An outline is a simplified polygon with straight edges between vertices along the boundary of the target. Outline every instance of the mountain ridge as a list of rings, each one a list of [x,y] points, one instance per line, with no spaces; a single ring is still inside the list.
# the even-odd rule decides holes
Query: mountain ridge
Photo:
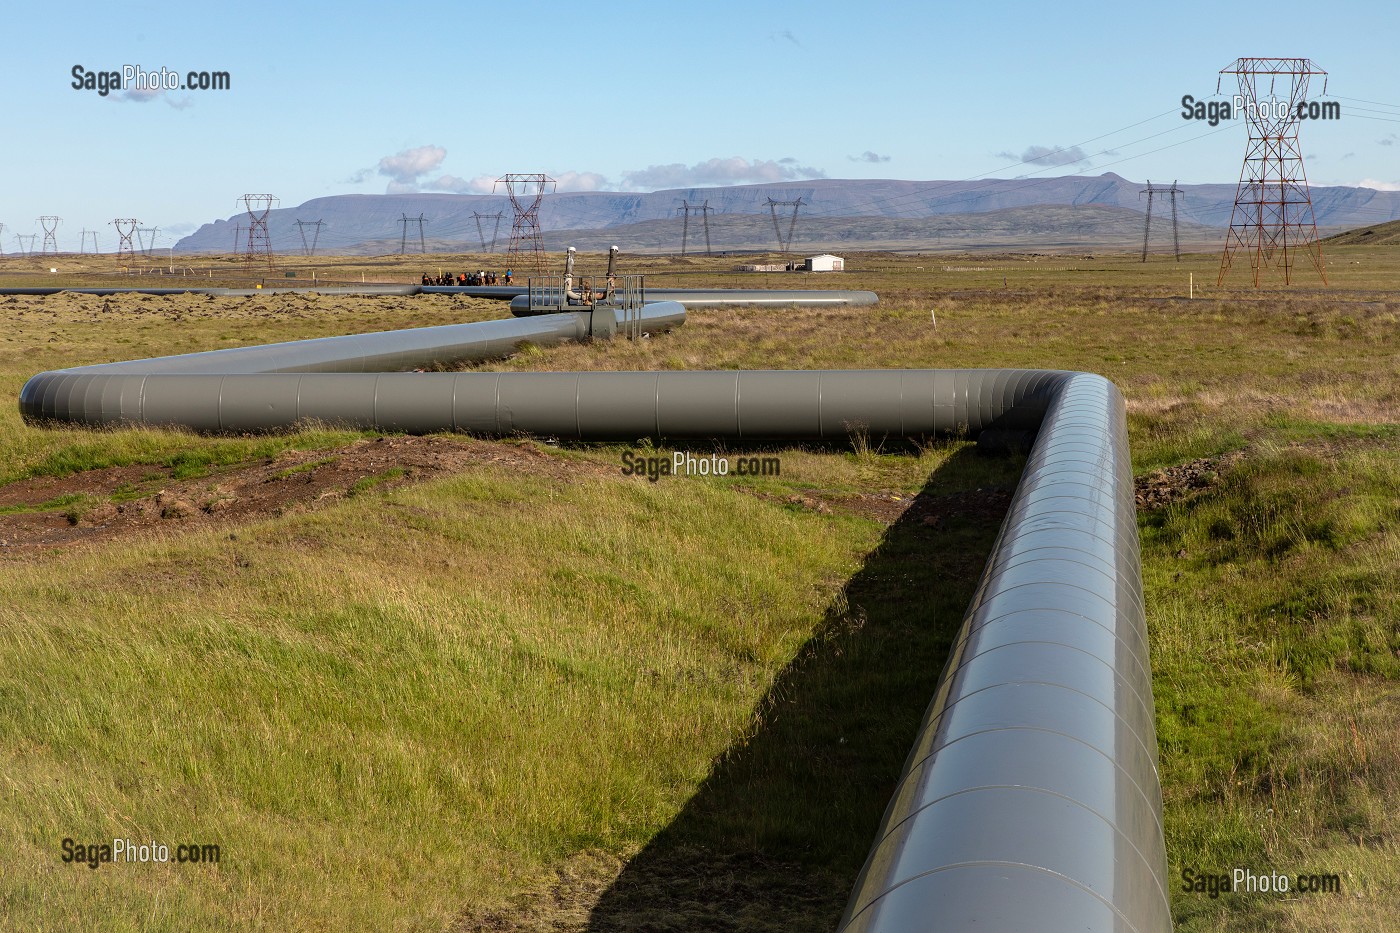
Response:
[[[544,195],[538,217],[543,233],[604,230],[669,220],[674,226],[675,248],[679,249],[683,222],[679,208],[687,201],[692,207],[688,230],[692,243],[703,243],[704,217],[696,208],[708,203],[711,230],[728,215],[761,216],[771,225],[775,216],[785,234],[793,208],[769,203],[802,200],[797,226],[821,219],[839,227],[844,218],[853,229],[871,220],[919,220],[950,215],[970,217],[1022,207],[1102,207],[1144,212],[1148,201],[1141,193],[1147,186],[1111,172],[1096,176],[942,181],[822,179],[742,186],[677,188],[651,192],[567,192]],[[506,195],[414,194],[351,194],[326,196],[268,213],[268,232],[276,253],[301,253],[304,244],[296,221],[321,222],[317,251],[344,252],[385,245],[416,251],[420,232],[417,217],[423,215],[422,239],[450,248],[476,250],[495,233],[499,248],[509,240],[513,211]],[[1400,219],[1400,193],[1336,186],[1311,188],[1318,227],[1338,230]],[[1179,185],[1177,210],[1180,223],[1219,228],[1229,224],[1236,184]],[[242,248],[248,215],[235,215],[206,224],[176,244],[176,252],[227,252]],[[1169,222],[1171,204],[1159,196],[1153,203],[1154,221]],[[848,248],[859,248],[859,237],[840,236]],[[1029,231],[1023,245],[1037,245]],[[1110,224],[1116,231],[1123,224],[1118,218]]]

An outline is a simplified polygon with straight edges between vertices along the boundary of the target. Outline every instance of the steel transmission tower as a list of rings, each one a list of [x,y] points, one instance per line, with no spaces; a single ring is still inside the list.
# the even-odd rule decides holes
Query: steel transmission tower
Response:
[[[0,256],[4,256],[3,243],[3,232],[6,226],[2,223],[0,223]]]
[[[473,216],[477,224],[479,237],[483,252],[494,253],[500,224],[504,213],[499,211],[494,214],[482,214],[473,210]],[[481,222],[483,218],[493,218],[495,223],[489,248],[488,248]]]
[[[268,214],[279,199],[269,194],[246,194],[237,200],[242,202],[248,215],[249,221],[244,259],[250,266],[260,259],[265,260],[268,268],[272,269],[274,265],[267,224]]]
[[[320,230],[323,225],[323,220],[319,219],[313,222],[305,221],[298,219],[295,222],[302,239],[303,245],[303,254],[306,256],[314,256],[319,237]],[[308,244],[305,232],[305,227],[314,227],[313,235],[310,243]]]
[[[34,244],[38,237],[38,234],[31,234],[27,236],[28,246],[25,245],[26,236],[17,234],[16,237],[22,255],[27,258],[33,255],[34,249]]]
[[[118,218],[109,223],[115,227],[118,237],[117,259],[134,259],[134,250],[132,242],[132,237],[140,222],[136,219],[128,218]]]
[[[556,184],[554,180],[542,173],[508,173],[497,180],[494,187],[504,184],[513,208],[514,214],[511,238],[507,256],[507,265],[513,269],[520,267],[523,253],[537,276],[544,276],[544,254],[541,237],[539,214],[541,202],[547,186]]]
[[[138,247],[145,258],[150,258],[155,245],[155,242],[159,234],[159,226],[148,228],[137,227],[136,234]],[[149,234],[149,240],[143,240],[143,234]]]
[[[93,255],[100,252],[97,239],[97,231],[90,231],[84,228],[81,232],[81,237],[80,254],[87,254],[86,245],[88,237],[91,236],[93,244]]]
[[[46,215],[38,218],[44,232],[42,253],[58,253],[56,239],[56,231],[61,220],[60,216]]]
[[[400,222],[402,226],[400,255],[406,254],[406,249],[408,224],[416,222],[418,225],[420,244],[420,252],[426,253],[425,240],[423,228],[425,221],[425,216],[421,213],[415,218],[410,218],[405,214],[401,214],[401,218]]]
[[[1142,263],[1147,261],[1153,201],[1154,196],[1169,196],[1171,205],[1174,253],[1177,263],[1180,259],[1178,225],[1178,217],[1176,201],[1178,195],[1185,197],[1184,193],[1177,188],[1175,179],[1169,188],[1158,186],[1153,186],[1149,179],[1147,188],[1139,192],[1140,196],[1145,193],[1148,197],[1142,254]]]
[[[703,224],[705,240],[705,252],[707,256],[711,255],[710,229],[708,220],[708,216],[712,209],[706,200],[700,205],[689,205],[688,200],[683,199],[682,206],[676,210],[683,215],[683,232],[681,257],[685,256],[687,252],[689,218],[692,212],[697,212],[701,214]]]
[[[1240,58],[1220,72],[1216,92],[1224,75],[1235,74],[1250,133],[1217,283],[1222,285],[1238,250],[1250,255],[1253,283],[1257,287],[1266,268],[1282,272],[1285,284],[1291,284],[1293,265],[1300,250],[1306,254],[1325,285],[1326,277],[1298,136],[1299,130],[1298,104],[1305,102],[1310,77],[1322,74],[1326,93],[1326,73],[1305,58]],[[1262,96],[1267,81],[1268,101]]]
[[[770,196],[767,200],[781,252],[786,254],[790,248],[793,238],[798,212],[803,203],[803,197],[795,200],[774,200]],[[792,212],[788,227],[787,235],[785,240],[779,224],[777,207],[792,207]]]

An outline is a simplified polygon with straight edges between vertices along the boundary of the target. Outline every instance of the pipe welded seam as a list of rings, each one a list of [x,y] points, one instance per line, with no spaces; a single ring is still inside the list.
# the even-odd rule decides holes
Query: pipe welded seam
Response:
[[[1011,430],[1036,434],[1023,474],[839,928],[842,933],[912,933],[925,930],[1036,931],[1106,930],[1156,933],[1170,929],[1154,717],[1131,467],[1122,397],[1110,382],[1092,374],[1021,370],[931,370],[775,372],[365,373],[390,359],[398,369],[432,365],[450,354],[477,360],[527,339],[545,344],[587,335],[587,316],[567,314],[274,345],[62,370],[33,376],[20,393],[23,417],[37,422],[178,424],[205,431],[281,429],[303,419],[413,433],[458,430],[497,435],[524,432],[590,440],[634,440],[640,437],[799,440],[867,433],[872,437]],[[684,319],[681,306],[664,303],[643,308],[644,329],[668,328]]]

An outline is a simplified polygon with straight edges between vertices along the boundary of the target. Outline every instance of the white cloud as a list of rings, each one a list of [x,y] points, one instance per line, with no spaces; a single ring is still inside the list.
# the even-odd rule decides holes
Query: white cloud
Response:
[[[857,156],[847,156],[849,161],[869,163],[880,163],[889,162],[892,158],[888,155],[882,155],[872,151],[868,150]]]
[[[1356,183],[1357,187],[1367,188],[1379,191],[1400,191],[1400,182],[1389,182],[1366,178]]]
[[[445,148],[433,145],[428,145],[401,151],[394,155],[381,158],[378,163],[377,172],[402,185],[414,185],[421,176],[439,169],[448,152]]]
[[[422,191],[441,191],[455,193],[473,193],[472,187],[474,180],[463,179],[457,176],[444,174],[436,179],[424,182],[419,186]]]
[[[421,186],[423,190],[442,191],[460,194],[492,194],[498,176],[481,174],[468,179],[453,175],[445,174],[434,180],[425,182]],[[505,193],[502,191],[494,193]]]
[[[1077,146],[1065,148],[1061,147],[1033,145],[1024,150],[1020,155],[1007,151],[997,153],[998,158],[1014,159],[1024,163],[1051,166],[1060,166],[1086,161],[1090,158]]]
[[[554,176],[557,190],[561,192],[570,191],[597,191],[608,190],[611,186],[607,178],[596,172],[585,172],[567,171]]]
[[[624,172],[622,176],[622,187],[627,190],[651,190],[700,186],[718,186],[744,184],[774,183],[793,180],[826,177],[825,172],[817,168],[802,166],[790,157],[778,160],[747,160],[738,156],[727,158],[714,158],[688,166],[681,163],[653,165],[641,170]]]
[[[644,169],[622,173],[620,183],[598,172],[571,170],[550,174],[556,183],[551,189],[560,192],[626,191],[647,191],[673,187],[712,186],[771,183],[826,177],[824,170],[802,165],[792,156],[774,160],[749,160],[739,157],[710,159],[690,165],[679,163],[650,166]],[[401,194],[419,192],[446,192],[458,194],[506,194],[504,186],[497,184],[498,175],[479,174],[469,178],[438,172],[447,155],[446,148],[429,145],[406,150],[380,159],[375,167],[362,169],[342,180],[344,184],[361,185],[377,175],[389,177],[386,194]],[[890,157],[868,152],[860,159],[864,161],[888,161]]]

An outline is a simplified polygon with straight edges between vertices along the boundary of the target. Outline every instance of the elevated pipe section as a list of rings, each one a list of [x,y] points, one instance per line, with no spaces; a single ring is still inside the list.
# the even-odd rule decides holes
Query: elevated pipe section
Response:
[[[285,427],[305,418],[406,432],[456,430],[495,435],[523,432],[587,440],[658,438],[833,438],[852,434],[916,436],[963,428],[975,434],[1004,426],[1038,433],[1020,484],[839,928],[842,933],[914,933],[919,930],[1164,932],[1170,929],[1153,706],[1124,407],[1116,387],[1100,376],[1050,371],[960,370],[763,372],[393,373],[362,371],[385,360],[408,366],[480,349],[503,337],[476,324],[93,366],[38,375],[21,391],[20,408],[28,420],[185,425],[199,430],[252,431]],[[506,323],[539,325],[528,340],[577,335],[580,322],[536,318]]]
[[[865,306],[878,304],[878,296],[875,292],[855,290],[742,289],[703,289],[647,288],[644,293],[647,301],[675,301],[692,310],[736,306],[772,307],[776,308],[838,306]],[[523,317],[530,313],[529,297],[523,293],[511,300],[510,307],[512,314]]]

